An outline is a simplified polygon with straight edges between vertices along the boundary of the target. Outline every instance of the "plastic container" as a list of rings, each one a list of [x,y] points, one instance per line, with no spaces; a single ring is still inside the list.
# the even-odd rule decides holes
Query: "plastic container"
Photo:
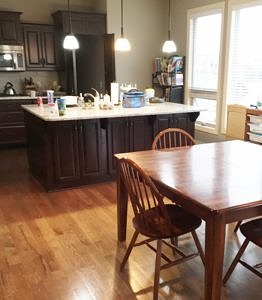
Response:
[[[54,90],[47,90],[47,95],[48,103],[49,105],[52,104],[50,105],[54,104]]]
[[[248,123],[248,124],[250,128],[250,132],[255,133],[261,134],[262,136],[262,124],[259,125],[251,123]]]
[[[249,114],[248,115],[249,119],[251,123],[258,124],[262,124],[262,114],[261,116],[257,116]]]
[[[56,100],[57,102],[59,116],[61,116],[65,115],[66,107],[66,100],[64,98],[60,98]]]
[[[249,132],[246,133],[249,135],[249,140],[254,142],[261,143],[262,145],[262,134],[258,134]]]
[[[143,107],[145,104],[144,93],[135,89],[129,91],[124,93],[123,96],[122,106],[125,108],[136,108]]]

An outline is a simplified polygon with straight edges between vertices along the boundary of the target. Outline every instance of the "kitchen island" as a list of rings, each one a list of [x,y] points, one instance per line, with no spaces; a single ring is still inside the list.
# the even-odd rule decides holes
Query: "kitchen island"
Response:
[[[27,139],[27,148],[28,160],[31,173],[37,178],[47,191],[52,191],[67,188],[71,188],[114,179],[116,170],[114,155],[116,153],[145,150],[150,149],[154,136],[160,131],[169,127],[180,127],[194,136],[195,121],[199,115],[200,110],[192,106],[165,102],[167,103],[150,104],[140,108],[125,108],[115,105],[113,109],[103,110],[98,108],[84,109],[77,107],[66,108],[66,112],[63,117],[51,112],[49,107],[45,104],[42,108],[36,105],[23,105]]]

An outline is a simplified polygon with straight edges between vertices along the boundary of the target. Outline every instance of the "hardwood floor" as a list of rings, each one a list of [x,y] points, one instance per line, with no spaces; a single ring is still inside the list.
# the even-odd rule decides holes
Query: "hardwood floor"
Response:
[[[0,150],[0,300],[83,300],[152,299],[152,292],[154,269],[154,253],[145,247],[139,247],[134,250],[123,273],[119,272],[119,265],[125,250],[125,245],[117,243],[116,222],[116,184],[112,182],[75,189],[50,193],[46,193],[40,185],[31,176],[28,170],[25,148]],[[203,298],[204,272],[200,257],[183,264],[162,272],[161,277],[162,287],[159,294],[159,299],[191,300]],[[232,275],[223,291],[223,298],[232,300],[261,299],[262,290],[261,285],[261,279],[239,265]],[[228,228],[225,255],[225,270],[236,253],[243,238],[239,232],[235,236],[233,232],[234,224],[230,224]],[[244,258],[255,263],[262,262],[261,250],[251,244]],[[178,240],[185,247],[194,247],[191,239],[188,237]],[[128,226],[128,239],[132,236],[131,215]],[[204,224],[198,232],[203,246]]]

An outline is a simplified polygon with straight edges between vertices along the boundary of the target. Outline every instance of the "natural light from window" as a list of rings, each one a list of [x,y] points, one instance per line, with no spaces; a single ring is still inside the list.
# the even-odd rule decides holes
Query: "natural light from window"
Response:
[[[262,5],[252,7],[233,10],[230,44],[229,67],[228,75],[227,104],[236,103],[248,105],[252,104],[256,105],[257,101],[261,101],[262,97],[262,40],[261,36],[262,20]]]
[[[198,17],[194,19],[193,34],[193,45],[192,62],[193,60],[192,69],[192,74],[191,89],[217,90],[218,74],[219,55],[220,45],[221,23],[221,14],[214,14],[212,15]]]

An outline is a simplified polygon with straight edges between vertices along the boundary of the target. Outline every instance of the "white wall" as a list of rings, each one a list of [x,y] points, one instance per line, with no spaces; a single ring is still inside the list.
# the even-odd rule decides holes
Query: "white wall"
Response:
[[[152,62],[155,57],[162,55],[161,48],[167,34],[167,25],[165,19],[167,15],[167,0],[131,0],[133,1],[124,0],[124,34],[129,40],[131,44],[132,50],[127,53],[116,52],[116,78],[119,83],[137,83],[139,89],[143,89],[146,87],[151,86]],[[120,36],[120,13],[120,0],[107,0],[107,8],[108,30],[109,33],[115,33],[115,40]]]

